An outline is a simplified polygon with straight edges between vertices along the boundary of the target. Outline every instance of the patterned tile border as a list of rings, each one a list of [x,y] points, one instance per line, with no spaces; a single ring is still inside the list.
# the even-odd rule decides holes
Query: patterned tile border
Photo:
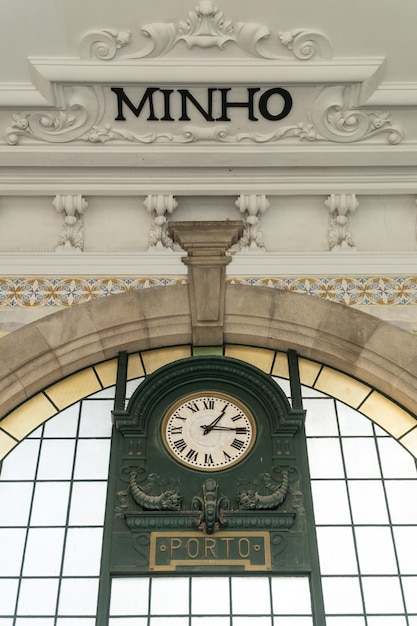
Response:
[[[0,278],[0,307],[35,307],[70,306],[108,295],[158,286],[164,286],[187,282],[186,278],[159,277],[134,279],[133,278],[113,278]],[[321,278],[314,277],[282,278],[264,277],[228,278],[229,283],[266,287],[302,293],[349,305],[417,305],[417,275],[406,277],[349,277],[337,278],[333,277]]]

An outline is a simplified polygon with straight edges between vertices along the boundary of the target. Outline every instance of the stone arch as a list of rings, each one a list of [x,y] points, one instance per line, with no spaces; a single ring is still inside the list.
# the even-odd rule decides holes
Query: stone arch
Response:
[[[4,416],[11,410],[46,387],[83,368],[115,357],[120,350],[131,352],[192,343],[191,307],[188,286],[181,284],[126,293],[96,300],[61,311],[21,328],[0,340],[0,416]],[[319,361],[362,381],[379,390],[413,413],[417,404],[417,338],[381,320],[348,307],[309,296],[266,288],[227,284],[225,300],[224,341],[229,344],[241,344],[274,350],[295,349],[302,357]]]

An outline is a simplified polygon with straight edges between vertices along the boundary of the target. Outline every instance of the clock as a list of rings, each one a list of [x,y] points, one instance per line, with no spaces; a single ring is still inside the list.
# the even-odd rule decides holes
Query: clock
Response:
[[[162,421],[162,439],[167,451],[174,459],[187,467],[206,472],[225,470],[246,458],[255,443],[256,435],[256,424],[253,416],[247,407],[231,395],[215,391],[205,391],[197,393],[188,394],[177,401],[168,409]]]

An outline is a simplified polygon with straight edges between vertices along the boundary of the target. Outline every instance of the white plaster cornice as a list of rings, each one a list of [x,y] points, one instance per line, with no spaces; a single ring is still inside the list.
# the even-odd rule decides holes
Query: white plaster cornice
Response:
[[[232,262],[228,267],[227,272],[228,276],[284,277],[289,276],[388,276],[415,275],[417,271],[417,257],[414,252],[398,253],[327,252],[321,253],[234,253]],[[82,276],[129,277],[164,276],[169,277],[186,276],[187,270],[180,258],[185,255],[181,252],[159,253],[123,253],[103,254],[83,253],[74,255],[51,253],[22,254],[14,253],[0,253],[0,276],[9,277],[17,276],[70,277]]]
[[[151,172],[145,167],[136,168],[118,155],[118,164],[127,167],[121,171],[103,162],[104,170],[98,172],[97,168],[84,165],[82,156],[78,157],[80,167],[59,169],[59,155],[55,154],[56,167],[41,168],[38,173],[32,168],[30,172],[10,166],[13,154],[3,160],[0,150],[0,165],[10,171],[0,175],[0,195],[21,196],[40,196],[62,194],[82,194],[86,196],[146,196],[150,194],[172,194],[182,196],[209,196],[238,195],[244,193],[267,194],[280,196],[291,195],[327,195],[331,193],[355,193],[365,195],[392,195],[417,194],[417,154],[414,150],[409,152],[409,157],[399,163],[400,167],[372,166],[367,170],[365,161],[361,162],[360,154],[350,156],[355,165],[349,166],[346,162],[337,168],[339,153],[315,154],[311,163],[298,163],[296,167],[286,168],[285,163],[289,156],[288,151],[282,151],[280,162],[273,165],[259,155],[259,161],[264,167],[248,170],[243,162],[242,167],[234,166],[232,171],[221,169],[213,158],[207,160],[201,165],[191,164],[178,168],[161,166]],[[253,153],[247,157],[253,164]],[[378,153],[381,158],[381,149]]]

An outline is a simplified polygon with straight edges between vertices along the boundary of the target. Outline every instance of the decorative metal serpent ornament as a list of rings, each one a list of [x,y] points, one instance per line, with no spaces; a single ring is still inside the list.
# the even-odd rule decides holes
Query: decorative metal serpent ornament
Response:
[[[135,502],[141,506],[146,510],[180,510],[182,501],[182,496],[178,491],[168,490],[161,493],[160,495],[154,496],[148,494],[139,487],[135,479],[137,474],[135,472],[131,472],[129,485],[132,496]]]
[[[273,509],[278,507],[285,499],[287,495],[289,486],[288,473],[289,472],[285,471],[282,474],[282,483],[275,491],[270,494],[266,495],[259,494],[259,491],[250,490],[242,492],[238,495],[238,501],[239,509]]]

